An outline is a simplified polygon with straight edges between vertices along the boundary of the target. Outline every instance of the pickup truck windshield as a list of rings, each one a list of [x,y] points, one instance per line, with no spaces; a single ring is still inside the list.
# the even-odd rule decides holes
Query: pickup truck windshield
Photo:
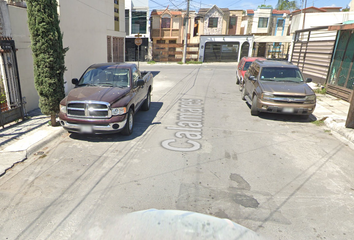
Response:
[[[129,72],[129,68],[118,68],[110,66],[102,66],[104,67],[94,68],[90,68],[85,72],[83,76],[80,80],[78,86],[92,86],[113,87],[118,87],[122,88],[131,86],[130,85]]]
[[[262,69],[260,76],[260,80],[267,81],[289,82],[302,82],[304,81],[300,72],[299,69],[293,68],[284,68],[270,67],[266,67]]]

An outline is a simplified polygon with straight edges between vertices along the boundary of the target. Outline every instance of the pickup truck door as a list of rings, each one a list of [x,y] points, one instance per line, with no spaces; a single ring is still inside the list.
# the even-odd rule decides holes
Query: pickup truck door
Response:
[[[136,94],[135,97],[136,100],[135,101],[137,107],[139,107],[144,99],[145,95],[145,91],[144,90],[145,86],[141,87],[139,87],[138,88],[137,83],[140,78],[140,73],[136,67],[133,67],[132,72],[133,91]]]

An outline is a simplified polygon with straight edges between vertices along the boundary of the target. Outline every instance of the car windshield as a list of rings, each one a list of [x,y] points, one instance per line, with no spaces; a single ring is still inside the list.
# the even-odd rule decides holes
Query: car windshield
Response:
[[[269,81],[289,82],[303,82],[303,80],[301,72],[296,68],[286,68],[270,67],[266,67],[262,69],[260,76],[260,80]]]
[[[121,87],[119,88],[129,87],[130,83],[129,74],[129,69],[127,68],[118,68],[114,66],[103,66],[101,67],[95,68],[91,68],[87,69],[87,70],[81,78],[78,85],[81,86],[92,86],[113,87]]]
[[[246,71],[252,63],[253,62],[245,62],[243,69],[243,71]]]

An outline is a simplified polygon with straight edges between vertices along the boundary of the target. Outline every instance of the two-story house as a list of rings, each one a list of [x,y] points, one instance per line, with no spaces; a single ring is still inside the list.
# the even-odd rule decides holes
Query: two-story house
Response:
[[[148,18],[149,10],[148,4],[148,0],[125,0],[125,29],[126,33],[125,46],[125,60],[128,61],[145,61],[148,59],[148,54],[150,31]],[[136,38],[140,38],[143,40],[139,48],[135,43]],[[139,53],[139,58],[137,57]]]
[[[248,56],[251,52],[252,42],[252,35],[240,35],[241,31],[242,16],[243,12],[242,10],[230,10],[227,8],[220,8],[215,5],[210,8],[201,8],[198,13],[198,20],[195,22],[198,27],[198,33],[200,37],[199,60],[204,62],[227,61],[237,61],[244,56]]]
[[[185,29],[184,21],[186,16],[186,11],[178,9],[169,9],[167,8],[162,10],[153,10],[151,13],[151,38],[153,47],[152,48],[152,58],[156,61],[181,61],[183,56],[183,49]],[[195,31],[195,25],[196,13],[190,10],[189,14],[187,36],[187,54],[186,58],[190,60],[197,60],[198,54],[198,44],[199,40],[198,31]]]
[[[291,37],[289,32],[290,20],[290,10],[277,10],[270,7],[261,7],[256,10],[247,10],[247,24],[244,29],[245,33],[248,34],[254,35],[253,56],[271,58],[287,58],[289,49],[291,42]]]

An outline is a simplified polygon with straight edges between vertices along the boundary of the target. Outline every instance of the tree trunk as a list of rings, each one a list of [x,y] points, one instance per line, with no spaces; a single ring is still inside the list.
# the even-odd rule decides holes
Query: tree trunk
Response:
[[[57,126],[56,117],[55,113],[54,115],[53,113],[51,116],[51,126],[53,127]]]

